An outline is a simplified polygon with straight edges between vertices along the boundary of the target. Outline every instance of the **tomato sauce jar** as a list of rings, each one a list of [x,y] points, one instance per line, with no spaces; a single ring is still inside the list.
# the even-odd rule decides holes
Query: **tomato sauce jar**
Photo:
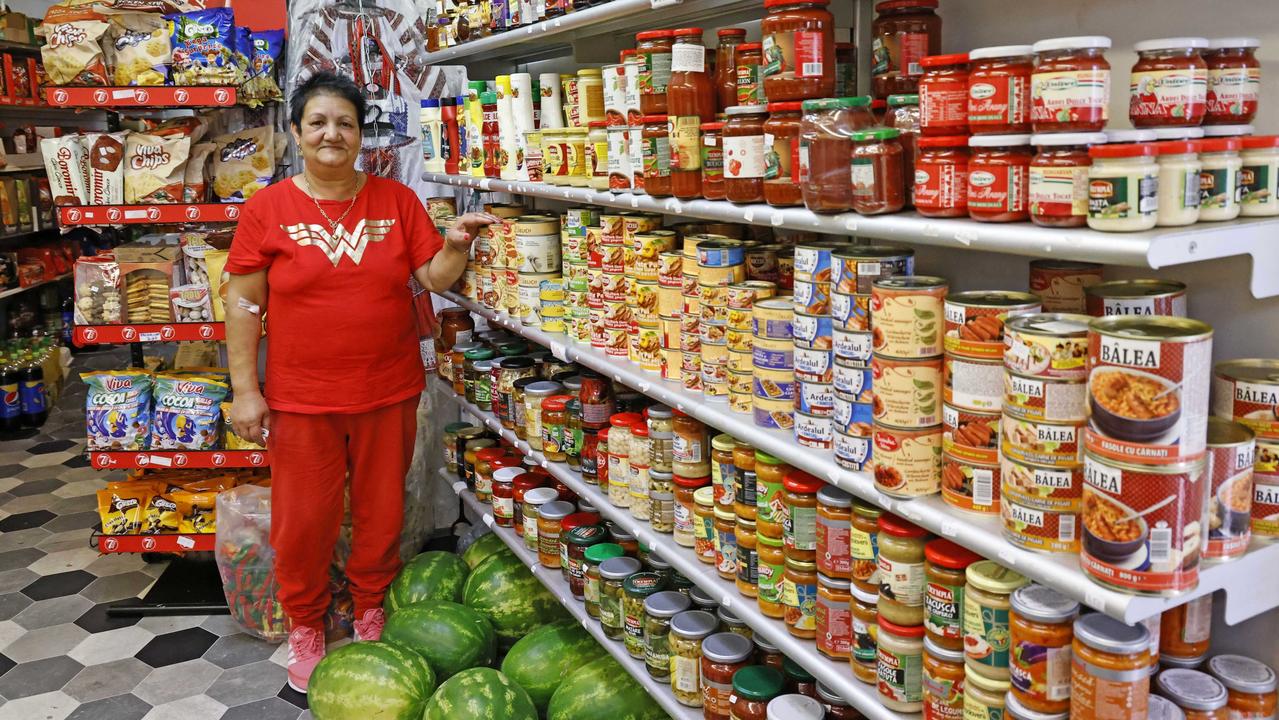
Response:
[[[1231,712],[1231,717],[1243,720],[1259,720],[1275,716],[1277,704],[1276,675],[1270,667],[1259,661],[1239,655],[1223,655],[1215,656],[1207,661],[1207,671],[1227,688],[1228,696],[1227,706]]]
[[[1131,69],[1130,84],[1129,118],[1134,127],[1158,127],[1197,126],[1202,122],[1206,109],[1208,74],[1207,65],[1200,52],[1208,47],[1207,38],[1179,37],[1143,41],[1136,43],[1133,48],[1138,54],[1138,59]]]
[[[1033,52],[1030,44],[973,49],[969,54],[969,69],[967,85],[967,120],[969,131],[975,134],[987,133],[998,134],[1024,133],[1030,131],[1030,117],[1031,77],[1033,70]]]
[[[701,142],[701,185],[702,197],[709,200],[721,200],[725,198],[724,161],[722,139],[723,122],[701,123],[700,130],[702,135]]]
[[[643,168],[644,186],[647,194],[657,197],[667,197],[672,194],[670,141],[668,127],[668,116],[664,114],[644,115],[642,128]]]
[[[853,205],[853,188],[849,181],[849,176],[853,145],[852,136],[854,131],[875,126],[875,121],[870,112],[870,98],[863,96],[854,98],[833,98],[803,101],[802,111],[799,157],[800,165],[800,183],[805,206],[808,210],[818,213],[836,213],[851,210]]]
[[[906,199],[904,162],[904,154],[899,131],[893,128],[879,128],[858,131],[853,134],[854,144],[851,163],[851,176],[853,188],[853,209],[860,214],[869,215],[898,212],[904,207]]]
[[[765,0],[766,15],[761,22],[763,62],[761,68],[764,94],[771,101],[797,101],[832,96],[835,84],[835,65],[834,17],[826,8],[830,0]]]
[[[1101,133],[1042,133],[1031,136],[1030,143],[1037,148],[1029,169],[1029,206],[1030,218],[1035,224],[1050,227],[1082,227],[1086,225],[1088,210],[1088,173],[1092,163],[1088,152],[1090,145],[1105,144],[1106,136]]]
[[[939,4],[938,0],[884,0],[875,4],[876,17],[871,26],[872,44],[872,91],[876,98],[885,98],[890,95],[915,92],[921,71],[920,59],[940,52],[942,22],[935,12]]]
[[[723,155],[726,199],[735,203],[749,203],[762,202],[764,198],[765,147],[764,138],[764,125],[767,118],[767,106],[763,105],[735,106],[727,110],[728,120],[722,129]]]
[[[639,110],[642,115],[651,115],[667,112],[667,90],[671,73],[673,38],[673,31],[669,30],[642,31],[636,35],[638,54],[642,61],[639,71],[638,83],[639,89]]]
[[[1029,172],[1032,156],[1029,146],[1031,136],[1026,134],[980,135],[969,138],[970,153],[968,182],[968,214],[971,219],[986,222],[1010,222],[1028,219]]]
[[[1235,37],[1214,39],[1209,42],[1207,51],[1203,53],[1207,67],[1207,91],[1204,124],[1210,125],[1249,124],[1256,115],[1260,90],[1260,64],[1254,55],[1261,42],[1257,38]]]
[[[1111,47],[1111,39],[1103,36],[1084,36],[1041,40],[1031,47],[1038,61],[1031,77],[1031,118],[1034,132],[1096,131],[1104,128],[1107,120],[1110,89],[1110,66],[1103,53]]]
[[[915,161],[913,201],[917,212],[924,217],[966,217],[968,213],[969,138],[965,135],[920,137],[918,141],[918,155]]]
[[[767,105],[769,117],[763,126],[765,159],[764,172],[764,199],[770,206],[800,206],[803,201],[799,180],[799,143],[801,119],[801,102],[774,102]]]
[[[969,55],[965,53],[927,56],[919,62],[925,71],[918,85],[921,132],[925,135],[947,135],[968,133],[968,109]]]

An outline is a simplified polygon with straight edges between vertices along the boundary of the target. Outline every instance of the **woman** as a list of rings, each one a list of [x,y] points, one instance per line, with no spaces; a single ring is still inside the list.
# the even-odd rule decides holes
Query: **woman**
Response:
[[[289,685],[305,693],[310,674],[325,652],[323,619],[330,601],[328,569],[343,518],[345,484],[349,474],[353,533],[351,554],[346,567],[355,606],[356,640],[379,640],[384,619],[381,607],[384,593],[400,566],[398,551],[403,514],[404,478],[413,455],[417,405],[425,381],[408,282],[411,274],[425,289],[439,293],[453,285],[464,270],[472,237],[496,217],[477,213],[463,215],[442,239],[412,190],[397,182],[356,172],[365,104],[359,89],[349,80],[321,72],[302,84],[291,98],[290,129],[304,161],[303,173],[259,191],[244,206],[226,268],[231,275],[226,308],[227,341],[234,397],[230,420],[237,434],[269,447],[272,467],[272,543],[279,600],[290,621]],[[261,320],[269,308],[265,395],[259,390],[258,351]]]

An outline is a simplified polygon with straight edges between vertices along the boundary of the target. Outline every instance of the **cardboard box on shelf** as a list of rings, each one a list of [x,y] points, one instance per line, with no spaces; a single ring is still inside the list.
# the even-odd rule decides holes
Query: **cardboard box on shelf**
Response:
[[[115,248],[116,259],[122,263],[172,262],[180,257],[179,234],[174,233],[147,235]]]

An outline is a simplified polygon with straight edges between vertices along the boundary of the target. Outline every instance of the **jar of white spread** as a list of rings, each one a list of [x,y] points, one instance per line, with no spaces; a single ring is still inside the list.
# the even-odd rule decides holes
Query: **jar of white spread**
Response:
[[[1202,165],[1200,176],[1200,221],[1222,221],[1235,219],[1240,213],[1238,177],[1242,168],[1242,161],[1239,154],[1242,139],[1235,137],[1208,137],[1200,141],[1200,158]]]
[[[1192,140],[1169,140],[1157,143],[1159,191],[1157,225],[1162,227],[1190,225],[1198,221],[1199,215],[1201,165],[1198,154],[1199,142]]]
[[[1151,229],[1156,225],[1159,197],[1159,167],[1156,161],[1156,146],[1152,143],[1125,144],[1093,146],[1089,152],[1093,163],[1089,171],[1089,199],[1088,226],[1094,230],[1114,232],[1131,232]]]
[[[1240,215],[1248,217],[1279,216],[1279,135],[1242,137],[1240,154],[1242,167],[1239,177],[1240,193]]]

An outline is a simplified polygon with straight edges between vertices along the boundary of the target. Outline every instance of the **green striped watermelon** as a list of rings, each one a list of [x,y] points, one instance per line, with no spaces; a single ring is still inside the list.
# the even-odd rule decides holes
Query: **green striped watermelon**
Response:
[[[669,720],[669,716],[631,675],[612,657],[606,655],[573,671],[555,692],[551,699],[546,716],[546,720]]]
[[[368,720],[375,717],[381,720],[419,720],[435,686],[435,674],[425,659],[409,650],[388,641],[352,643],[332,651],[317,665],[309,681],[307,697],[311,712],[317,720]]]
[[[383,605],[388,617],[400,608],[427,600],[443,600],[459,602],[464,584],[470,569],[460,557],[453,553],[442,551],[428,551],[417,556],[403,567],[386,592]]]
[[[511,552],[504,542],[496,533],[490,532],[479,537],[461,553],[461,557],[472,570],[483,560],[493,554],[500,552]]]
[[[467,668],[492,665],[496,659],[496,635],[490,622],[477,611],[460,604],[441,600],[421,603],[402,608],[387,619],[381,639],[396,643],[414,651],[426,659],[441,681]]]
[[[442,684],[427,704],[420,720],[539,720],[537,710],[524,690],[500,672],[489,668],[473,668],[457,674]]]
[[[538,628],[516,642],[504,659],[501,671],[526,690],[540,712],[545,712],[551,697],[570,671],[580,667],[603,654],[604,650],[579,624],[566,620]]]
[[[498,553],[487,558],[477,565],[468,578],[463,591],[463,603],[478,611],[493,623],[501,647],[508,648],[520,638],[542,625],[569,617],[568,612],[513,553]]]

